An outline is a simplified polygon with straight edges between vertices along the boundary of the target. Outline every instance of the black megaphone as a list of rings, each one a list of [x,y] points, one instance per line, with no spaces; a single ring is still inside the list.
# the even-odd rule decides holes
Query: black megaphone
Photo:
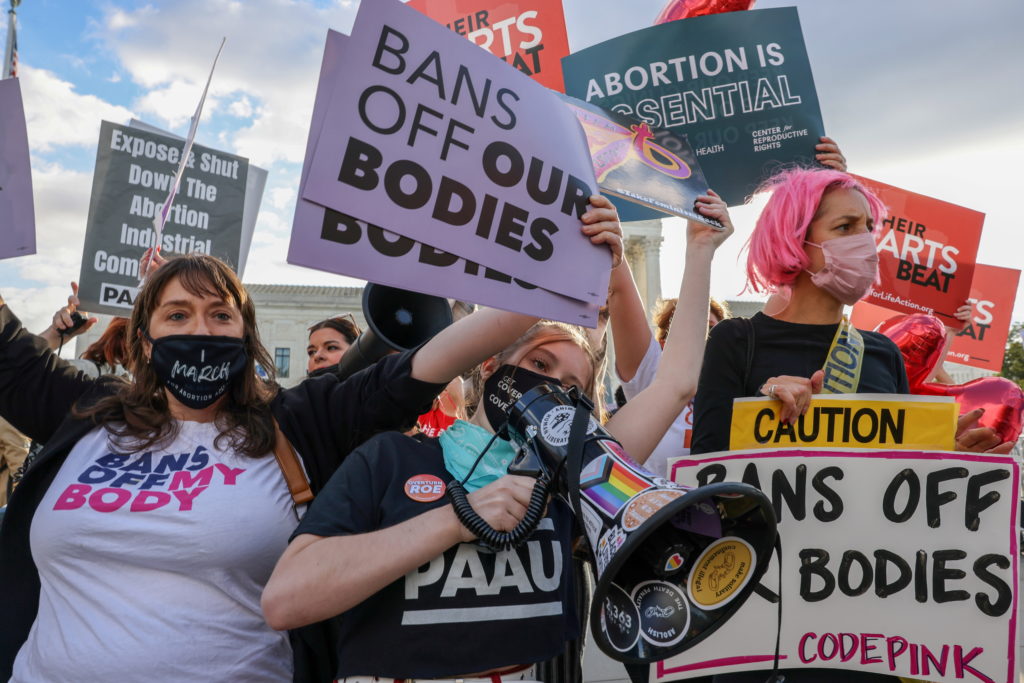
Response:
[[[444,298],[368,282],[363,291],[362,308],[369,329],[359,335],[336,366],[329,371],[343,381],[353,374],[371,365],[388,353],[412,349],[425,342],[452,323],[453,319],[448,301]]]
[[[607,655],[624,663],[645,664],[668,658],[699,643],[724,624],[753,592],[769,563],[776,536],[776,519],[770,500],[758,488],[738,482],[722,482],[695,488],[678,485],[659,477],[634,462],[590,414],[594,406],[573,387],[568,392],[547,383],[527,391],[511,409],[507,427],[512,443],[520,448],[508,472],[538,477],[533,498],[520,526],[508,533],[493,530],[469,508],[460,486],[448,486],[458,518],[486,544],[498,548],[523,543],[540,520],[549,489],[568,500],[584,529],[592,554],[597,581],[589,618],[596,643]]]

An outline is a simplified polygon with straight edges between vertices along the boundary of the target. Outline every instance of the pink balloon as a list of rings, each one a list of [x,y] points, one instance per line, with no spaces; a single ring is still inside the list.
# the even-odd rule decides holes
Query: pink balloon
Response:
[[[669,0],[654,23],[660,24],[675,20],[698,16],[727,12],[748,10],[752,8],[756,0]]]
[[[1005,378],[995,377],[978,378],[957,386],[928,382],[941,360],[947,334],[944,324],[937,318],[924,314],[906,314],[893,317],[880,324],[876,329],[894,341],[899,348],[904,359],[911,393],[923,395],[952,396],[959,405],[960,415],[982,407],[984,412],[977,425],[993,429],[1003,442],[1013,442],[1020,436],[1024,419],[1024,391],[1015,383]]]

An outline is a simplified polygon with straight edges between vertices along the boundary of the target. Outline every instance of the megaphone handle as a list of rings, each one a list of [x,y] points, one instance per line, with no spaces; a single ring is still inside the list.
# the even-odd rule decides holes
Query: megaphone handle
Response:
[[[583,448],[586,437],[586,429],[589,424],[593,407],[584,395],[579,395],[570,428],[569,440],[567,445],[568,451],[565,461],[567,481],[571,483],[568,487],[568,496],[570,504],[577,520],[583,519],[580,507],[580,490],[578,484],[582,466]]]
[[[473,509],[468,499],[466,491],[461,483],[454,480],[447,485],[447,492],[459,521],[482,542],[494,551],[506,550],[517,547],[527,540],[543,518],[551,481],[546,474],[541,474],[534,486],[526,513],[512,531],[497,531]]]

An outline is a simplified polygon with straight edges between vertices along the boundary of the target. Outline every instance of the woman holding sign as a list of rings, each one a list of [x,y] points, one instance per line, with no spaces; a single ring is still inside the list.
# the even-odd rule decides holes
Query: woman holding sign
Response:
[[[0,535],[0,578],[6,590],[0,629],[0,679],[13,681],[100,680],[292,681],[293,663],[288,634],[272,631],[261,615],[260,594],[297,521],[297,513],[354,447],[374,433],[412,422],[451,380],[515,340],[537,321],[535,317],[492,310],[479,312],[451,325],[417,350],[391,355],[343,381],[329,373],[285,390],[256,376],[257,362],[270,372],[274,366],[260,340],[254,304],[234,272],[215,257],[192,254],[150,268],[128,326],[130,378],[89,379],[52,353],[43,339],[28,333],[0,299],[0,414],[32,438],[47,443],[14,492]],[[621,257],[621,226],[592,211],[582,229],[592,242],[608,244],[616,260]]]
[[[772,293],[764,312],[747,319],[730,319],[716,326],[710,334],[695,403],[693,454],[728,450],[733,398],[763,395],[781,401],[781,422],[793,423],[808,410],[814,393],[909,393],[905,367],[899,349],[885,335],[855,329],[843,314],[844,306],[854,304],[868,294],[879,274],[873,229],[885,217],[886,209],[879,198],[852,176],[836,170],[796,168],[775,175],[762,188],[773,192],[750,238],[747,267],[748,285],[755,291]],[[967,429],[981,414],[975,410],[961,418],[956,447],[961,450],[1007,452],[991,429]]]
[[[560,499],[549,500],[546,515],[526,545],[497,554],[479,548],[472,533],[459,522],[443,491],[453,476],[464,481],[473,507],[494,529],[510,530],[524,517],[535,479],[506,474],[514,453],[510,443],[493,435],[507,418],[507,406],[536,384],[574,385],[590,393],[597,373],[597,357],[586,336],[575,327],[541,322],[515,343],[482,364],[474,398],[476,410],[469,422],[458,421],[437,440],[415,440],[398,433],[381,434],[360,446],[340,468],[305,517],[264,592],[263,605],[269,622],[276,628],[292,628],[341,614],[337,679],[350,683],[380,680],[458,679],[467,681],[535,680],[528,667],[562,652],[563,642],[579,635],[572,576],[573,523],[567,504]],[[705,196],[697,200],[702,214],[718,218],[727,228],[722,232],[696,222],[689,223],[686,262],[676,323],[666,344],[658,375],[650,387],[616,413],[607,425],[629,453],[642,463],[692,394],[705,335],[710,266],[714,250],[732,231],[725,205],[718,197]],[[612,205],[602,202],[598,208],[613,215]]]

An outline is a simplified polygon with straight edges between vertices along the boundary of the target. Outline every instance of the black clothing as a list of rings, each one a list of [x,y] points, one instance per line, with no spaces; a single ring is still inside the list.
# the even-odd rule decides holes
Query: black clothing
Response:
[[[360,675],[390,678],[441,678],[546,660],[561,652],[565,641],[576,637],[579,630],[575,611],[572,572],[572,514],[563,500],[553,499],[536,532],[518,549],[496,553],[475,543],[458,543],[441,555],[394,582],[340,616],[337,678]],[[399,524],[435,508],[450,504],[446,495],[425,503],[413,499],[407,492],[407,483],[430,476],[445,484],[454,478],[445,468],[440,444],[434,439],[418,441],[394,432],[378,435],[352,452],[311,506],[294,534],[337,536],[367,533]]]
[[[0,532],[0,582],[6,587],[0,622],[0,681],[9,678],[17,652],[26,639],[37,612],[40,586],[29,543],[30,526],[36,508],[73,446],[97,425],[71,416],[73,406],[86,406],[116,391],[124,380],[108,376],[93,380],[53,354],[42,339],[25,331],[16,316],[0,300],[0,414],[29,437],[46,444],[13,493]],[[412,352],[388,356],[342,383],[328,375],[279,392],[270,404],[272,412],[303,461],[314,493],[322,488],[344,457],[357,445],[375,433],[392,428],[405,418],[425,412],[445,385],[422,382],[411,377]],[[296,680],[305,677],[297,660]]]
[[[757,312],[751,319],[727,319],[714,326],[709,335],[694,404],[694,430],[691,453],[696,454],[728,450],[733,398],[756,396],[767,379],[774,376],[787,375],[808,378],[823,366],[837,329],[837,324],[815,325],[784,322]],[[882,334],[860,330],[864,340],[864,353],[858,393],[908,394],[909,387],[902,355],[894,343]],[[751,325],[754,333],[754,348],[749,374],[747,370],[748,337]]]

